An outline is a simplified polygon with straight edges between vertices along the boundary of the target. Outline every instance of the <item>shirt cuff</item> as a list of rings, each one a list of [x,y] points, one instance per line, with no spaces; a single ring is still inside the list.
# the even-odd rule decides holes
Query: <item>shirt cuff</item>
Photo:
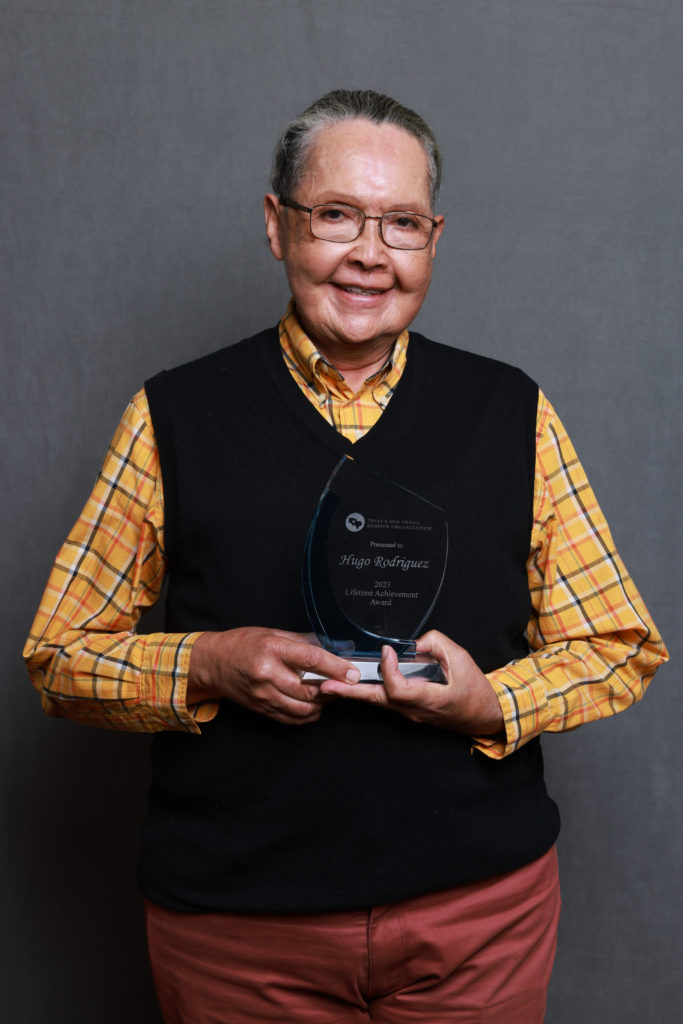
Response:
[[[517,677],[510,678],[505,667],[487,674],[487,678],[495,693],[500,705],[504,721],[505,732],[494,736],[482,736],[472,737],[473,743],[472,750],[478,750],[492,759],[499,760],[507,756],[541,732],[539,710],[531,687],[523,685]],[[526,730],[521,723],[527,723]]]
[[[188,707],[186,701],[189,666],[193,647],[201,632],[187,634],[151,634],[143,638],[146,642],[140,679],[140,703],[148,709],[145,718],[158,729],[184,730],[197,734],[201,732],[200,725],[211,721],[217,713],[219,705],[218,701],[207,701]]]

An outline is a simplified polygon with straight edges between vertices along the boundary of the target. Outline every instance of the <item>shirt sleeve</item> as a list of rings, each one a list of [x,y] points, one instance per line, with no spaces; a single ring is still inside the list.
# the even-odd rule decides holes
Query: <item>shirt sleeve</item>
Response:
[[[541,393],[538,405],[533,525],[527,572],[533,611],[526,630],[531,654],[487,675],[499,699],[505,720],[505,737],[476,738],[474,746],[492,758],[502,758],[544,731],[560,732],[621,711],[641,699],[655,671],[668,657],[662,640],[616,550],[607,525],[568,436],[550,403]]]
[[[187,676],[193,643],[199,634],[136,634],[136,628],[142,612],[157,602],[166,572],[163,545],[163,497],[158,454],[144,389],[130,402],[114,435],[92,492],[80,516],[58,554],[23,652],[34,687],[40,692],[45,713],[107,728],[149,732],[168,730],[199,732],[199,723],[214,717],[218,706],[206,703],[189,710],[186,705]]]

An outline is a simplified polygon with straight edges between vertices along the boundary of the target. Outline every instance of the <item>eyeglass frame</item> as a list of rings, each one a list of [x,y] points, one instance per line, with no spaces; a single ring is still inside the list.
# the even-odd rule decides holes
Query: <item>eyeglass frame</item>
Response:
[[[389,211],[381,216],[373,215],[367,215],[363,210],[350,204],[339,202],[318,203],[312,207],[308,207],[294,200],[278,197],[278,202],[282,206],[302,211],[309,214],[309,225],[312,235],[319,240],[331,242],[335,244],[348,244],[357,240],[362,234],[367,220],[379,220],[379,233],[383,244],[398,251],[413,252],[423,251],[432,241],[434,230],[438,225],[438,221],[424,214],[420,214],[410,211]],[[312,222],[313,211],[321,207],[338,207],[336,206],[356,211],[361,214],[363,219],[359,230],[355,238],[344,240],[322,238],[313,231]],[[415,248],[407,248],[393,245],[386,240],[382,231],[382,222],[384,217],[398,213],[405,213],[431,221],[431,231],[429,237],[423,246]]]

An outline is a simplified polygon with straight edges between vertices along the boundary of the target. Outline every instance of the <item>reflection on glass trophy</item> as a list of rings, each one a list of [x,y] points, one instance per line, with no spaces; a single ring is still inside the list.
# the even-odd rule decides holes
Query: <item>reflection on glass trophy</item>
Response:
[[[379,473],[361,466],[353,457],[344,456],[335,467],[316,508],[305,543],[302,571],[304,600],[310,623],[323,647],[351,661],[361,672],[361,680],[381,683],[380,661],[382,645],[390,645],[399,655],[399,669],[405,677],[418,676],[434,682],[446,683],[440,664],[429,656],[415,653],[415,638],[421,631],[439,595],[444,577],[448,552],[448,527],[444,510]],[[304,678],[319,678],[309,672]]]

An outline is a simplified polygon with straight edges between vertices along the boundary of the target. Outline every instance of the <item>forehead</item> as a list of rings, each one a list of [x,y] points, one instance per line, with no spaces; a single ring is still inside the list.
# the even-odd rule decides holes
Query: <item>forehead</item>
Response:
[[[410,133],[394,125],[387,124],[377,125],[365,120],[357,119],[321,127],[316,133],[305,158],[300,181],[300,191],[305,191],[307,202],[344,199],[361,203],[376,202],[397,208],[431,207],[427,157],[421,143]]]

